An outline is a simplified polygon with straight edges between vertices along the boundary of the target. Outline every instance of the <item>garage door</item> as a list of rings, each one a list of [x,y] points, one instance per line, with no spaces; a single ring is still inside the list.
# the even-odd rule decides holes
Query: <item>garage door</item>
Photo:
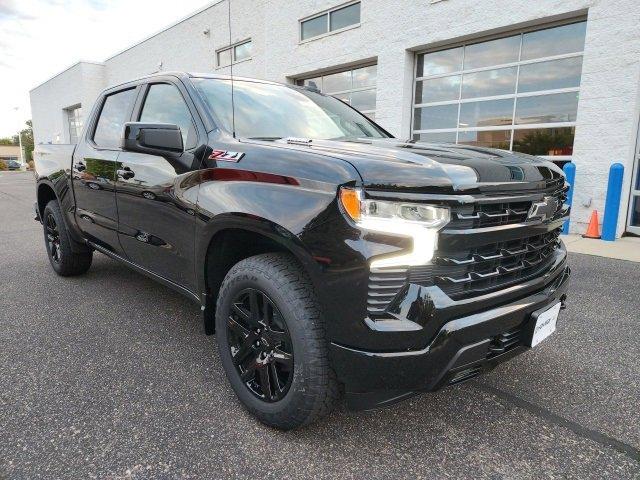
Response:
[[[313,86],[323,93],[334,96],[347,103],[375,121],[376,97],[376,87],[377,67],[375,64],[356,68],[304,79],[298,81],[298,85]]]
[[[512,33],[502,37],[454,45],[447,48],[419,53],[416,60],[415,89],[413,111],[413,139],[435,142],[448,142],[512,150],[550,158],[554,160],[571,160],[579,96],[586,21]]]

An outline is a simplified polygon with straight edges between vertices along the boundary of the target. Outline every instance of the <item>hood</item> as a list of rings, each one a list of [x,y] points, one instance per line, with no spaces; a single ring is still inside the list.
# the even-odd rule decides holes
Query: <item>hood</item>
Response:
[[[363,139],[348,141],[314,140],[300,149],[315,151],[343,159],[353,165],[362,177],[365,188],[376,190],[388,190],[418,193],[452,193],[456,192],[479,193],[534,190],[544,188],[550,183],[556,183],[563,174],[561,169],[552,163],[533,156],[500,150],[461,145],[443,144],[433,144],[389,138],[385,139]],[[284,139],[278,142],[288,142]]]

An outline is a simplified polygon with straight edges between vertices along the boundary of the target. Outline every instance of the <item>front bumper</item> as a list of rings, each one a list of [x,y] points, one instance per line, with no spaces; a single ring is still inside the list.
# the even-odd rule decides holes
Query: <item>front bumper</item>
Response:
[[[448,321],[435,331],[432,340],[423,349],[385,352],[366,351],[334,343],[330,345],[332,362],[338,378],[345,384],[347,407],[358,410],[387,406],[419,392],[433,391],[448,385],[465,381],[528,349],[527,345],[532,335],[535,324],[535,315],[560,301],[564,305],[570,270],[564,258],[543,278],[536,279],[539,289],[515,300],[509,295],[499,296],[494,296],[494,304],[489,308],[480,308]],[[438,319],[451,318],[451,313],[463,311],[458,302],[450,301],[446,304],[434,306],[431,319],[436,324]]]

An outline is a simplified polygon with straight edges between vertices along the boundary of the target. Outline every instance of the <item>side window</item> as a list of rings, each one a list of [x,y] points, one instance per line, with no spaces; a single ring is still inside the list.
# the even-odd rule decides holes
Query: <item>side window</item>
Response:
[[[180,128],[185,149],[196,147],[196,133],[191,114],[182,96],[179,91],[175,86],[168,84],[152,84],[149,88],[139,120],[140,122],[155,123],[168,123],[177,125]]]
[[[123,125],[128,119],[132,105],[135,100],[136,92],[135,88],[112,94],[107,96],[103,105],[96,127],[93,139],[96,144],[101,147],[112,148],[120,148]]]

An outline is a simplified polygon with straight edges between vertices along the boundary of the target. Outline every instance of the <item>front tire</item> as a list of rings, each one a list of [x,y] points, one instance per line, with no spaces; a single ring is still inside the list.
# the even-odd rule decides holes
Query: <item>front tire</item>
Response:
[[[221,286],[216,309],[216,337],[223,366],[232,387],[245,408],[265,424],[283,430],[288,430],[309,424],[330,412],[339,398],[338,385],[328,359],[328,351],[322,315],[308,277],[291,254],[270,253],[255,256],[241,261],[228,272]]]
[[[93,251],[87,247],[82,246],[82,250],[78,252],[79,248],[74,251],[71,246],[73,241],[70,237],[65,225],[59,203],[55,200],[51,200],[46,206],[43,212],[42,220],[44,231],[44,238],[48,257],[52,267],[57,274],[61,276],[73,276],[83,274],[90,268],[92,261]]]

